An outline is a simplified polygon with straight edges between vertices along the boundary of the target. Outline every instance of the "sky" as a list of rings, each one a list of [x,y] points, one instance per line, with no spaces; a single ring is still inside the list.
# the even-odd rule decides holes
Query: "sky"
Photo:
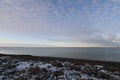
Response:
[[[120,0],[0,0],[0,46],[3,47],[120,47]]]

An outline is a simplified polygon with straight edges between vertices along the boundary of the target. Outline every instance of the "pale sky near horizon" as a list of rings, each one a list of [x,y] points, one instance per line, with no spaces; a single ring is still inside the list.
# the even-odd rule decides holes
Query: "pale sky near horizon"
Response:
[[[16,47],[69,47],[109,47],[113,46],[116,47],[120,47],[120,0],[0,0],[0,46]]]

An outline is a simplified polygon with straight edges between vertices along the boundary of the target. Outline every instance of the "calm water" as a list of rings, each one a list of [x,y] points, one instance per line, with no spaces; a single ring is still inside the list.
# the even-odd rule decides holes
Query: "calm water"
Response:
[[[5,48],[2,48],[1,46],[0,51],[0,53],[9,54],[28,54],[38,56],[44,56],[59,57],[71,58],[84,59],[99,60],[114,61],[120,62],[120,48],[14,48],[16,47],[12,48],[7,48],[9,47]]]

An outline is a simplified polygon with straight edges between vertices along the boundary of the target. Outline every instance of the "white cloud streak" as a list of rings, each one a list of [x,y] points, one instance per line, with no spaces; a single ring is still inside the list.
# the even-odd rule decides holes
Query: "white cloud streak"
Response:
[[[43,38],[49,40],[65,42],[81,42],[91,44],[89,43],[104,45],[115,45],[119,44],[119,39],[116,40],[116,35],[119,34],[120,25],[119,21],[120,17],[120,10],[119,12],[120,6],[120,1],[118,0],[86,0],[88,1],[80,0],[74,0],[76,1],[70,0],[60,0],[57,1],[53,0],[5,0],[0,0],[0,24],[1,24],[0,28],[0,32],[10,33],[15,34],[24,35],[35,38]],[[115,34],[114,39],[106,38],[106,34],[113,34],[111,33]]]

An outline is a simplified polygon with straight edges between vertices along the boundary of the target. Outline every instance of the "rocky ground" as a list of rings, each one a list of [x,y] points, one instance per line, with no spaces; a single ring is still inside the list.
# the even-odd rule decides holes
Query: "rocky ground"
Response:
[[[87,63],[83,64],[77,64],[67,61],[63,61],[55,60],[47,61],[31,60],[24,59],[14,58],[10,56],[1,56],[0,59],[0,80],[120,80],[120,71],[114,71],[108,70],[104,67],[106,66],[96,65],[91,65]]]

